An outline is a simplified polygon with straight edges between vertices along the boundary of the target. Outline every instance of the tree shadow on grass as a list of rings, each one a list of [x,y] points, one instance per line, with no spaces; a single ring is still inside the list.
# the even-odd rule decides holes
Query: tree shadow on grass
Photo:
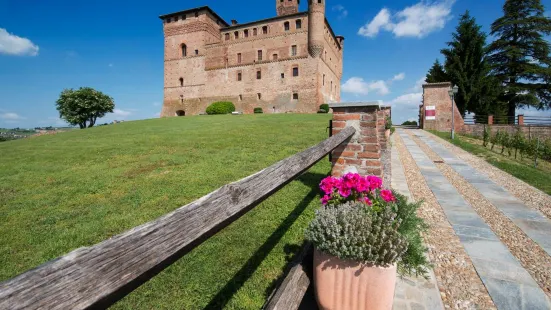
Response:
[[[271,251],[279,242],[290,228],[312,201],[319,194],[319,183],[326,175],[308,172],[299,177],[297,180],[310,187],[310,191],[297,205],[293,210],[282,222],[279,226],[257,250],[241,268],[211,300],[204,309],[223,309],[232,297],[245,283],[252,275]],[[287,260],[290,262],[300,249],[300,246],[292,247],[286,246],[285,251],[287,254]],[[270,286],[270,291],[277,282],[275,280]]]

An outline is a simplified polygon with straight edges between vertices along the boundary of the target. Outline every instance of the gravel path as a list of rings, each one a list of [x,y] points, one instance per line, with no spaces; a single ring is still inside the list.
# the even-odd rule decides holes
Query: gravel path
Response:
[[[424,235],[425,242],[429,250],[429,256],[434,265],[434,269],[441,293],[442,300],[446,308],[459,309],[496,309],[485,287],[477,274],[469,257],[465,251],[459,239],[455,234],[444,213],[431,191],[428,187],[415,162],[405,147],[401,138],[396,135],[394,141],[404,168],[408,186],[415,201],[424,200],[419,212],[420,216],[424,219],[430,227],[428,232]]]
[[[512,254],[520,261],[522,266],[528,271],[547,295],[551,297],[551,258],[546,252],[485,198],[479,191],[456,172],[449,165],[442,163],[435,163],[442,173],[491,228],[498,237],[509,249]],[[434,151],[410,131],[407,132],[410,136],[429,157],[432,161],[442,161],[442,158],[437,155]]]
[[[551,196],[518,179],[486,162],[485,160],[465,151],[441,138],[428,132],[424,132],[432,138],[440,143],[474,168],[484,173],[493,181],[506,189],[517,198],[524,202],[525,205],[538,210],[551,220]]]

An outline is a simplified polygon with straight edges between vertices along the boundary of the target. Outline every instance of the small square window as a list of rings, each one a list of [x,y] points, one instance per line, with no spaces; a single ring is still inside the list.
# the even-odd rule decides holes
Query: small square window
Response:
[[[257,72],[257,79],[261,79],[261,72],[259,69]]]
[[[296,29],[301,29],[302,27],[302,22],[299,18],[299,20],[296,20]]]
[[[299,68],[297,67],[293,67],[293,76],[295,77],[299,76]]]
[[[259,99],[263,98],[262,97],[261,93],[257,93],[257,98]]]
[[[299,97],[298,93],[293,93],[292,97],[294,101],[295,100],[298,100],[299,98]]]
[[[281,77],[282,79],[285,78],[285,74],[283,73],[281,73]]]
[[[249,30],[247,29],[245,30],[244,31],[244,36],[245,38],[249,37]]]
[[[197,18],[199,16],[199,12],[195,12],[195,17]]]
[[[294,56],[298,55],[297,54],[297,45],[292,45],[291,55]]]
[[[195,51],[195,55],[198,55],[199,53],[200,52],[196,49]]]
[[[167,18],[166,21],[166,23],[170,23],[171,22],[171,18]]]
[[[262,61],[263,57],[263,53],[262,50],[258,50],[258,60],[261,61]]]
[[[239,37],[239,32],[237,31],[235,31],[234,34],[235,39],[238,39]]]
[[[180,17],[176,16],[174,18],[174,22],[177,22],[179,18]]]
[[[289,22],[285,22],[284,25],[284,29],[285,31],[289,31],[290,29],[290,24]]]
[[[278,60],[278,54],[273,54],[273,60]]]
[[[239,97],[239,101],[242,101],[243,99],[242,95],[240,93]]]
[[[268,34],[268,27],[267,26],[263,26],[262,29],[263,34]]]
[[[182,14],[182,18],[181,16],[182,20],[186,20],[187,16],[184,14],[183,16]]]
[[[253,28],[253,36],[257,36],[257,28]]]
[[[225,40],[228,41],[230,39],[230,35],[231,34],[227,33],[225,35]]]
[[[237,77],[237,81],[242,81],[242,73],[240,72],[238,72]]]
[[[241,64],[242,60],[242,55],[243,54],[239,53],[237,55],[237,63],[240,64]]]

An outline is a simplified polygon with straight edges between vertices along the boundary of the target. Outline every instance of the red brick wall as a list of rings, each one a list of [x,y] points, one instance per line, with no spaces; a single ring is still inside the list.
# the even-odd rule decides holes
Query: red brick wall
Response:
[[[451,113],[452,103],[448,92],[452,85],[452,84],[448,82],[442,83],[431,83],[423,85],[423,105],[420,110],[422,119],[422,126],[421,128],[429,130],[446,131],[450,131],[452,126],[452,111]],[[464,121],[456,106],[455,105],[454,114],[454,124],[455,130],[459,132],[463,129]],[[427,106],[436,106],[436,120],[427,120],[425,116],[425,110]]]

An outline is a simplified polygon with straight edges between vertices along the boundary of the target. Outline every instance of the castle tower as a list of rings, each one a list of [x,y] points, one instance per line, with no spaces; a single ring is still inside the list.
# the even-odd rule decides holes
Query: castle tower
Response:
[[[325,0],[309,0],[308,13],[309,24],[308,31],[308,46],[310,55],[315,58],[321,55],[324,48],[324,37],[325,15]]]
[[[297,13],[299,8],[300,0],[275,0],[276,4],[277,16],[282,16]]]

